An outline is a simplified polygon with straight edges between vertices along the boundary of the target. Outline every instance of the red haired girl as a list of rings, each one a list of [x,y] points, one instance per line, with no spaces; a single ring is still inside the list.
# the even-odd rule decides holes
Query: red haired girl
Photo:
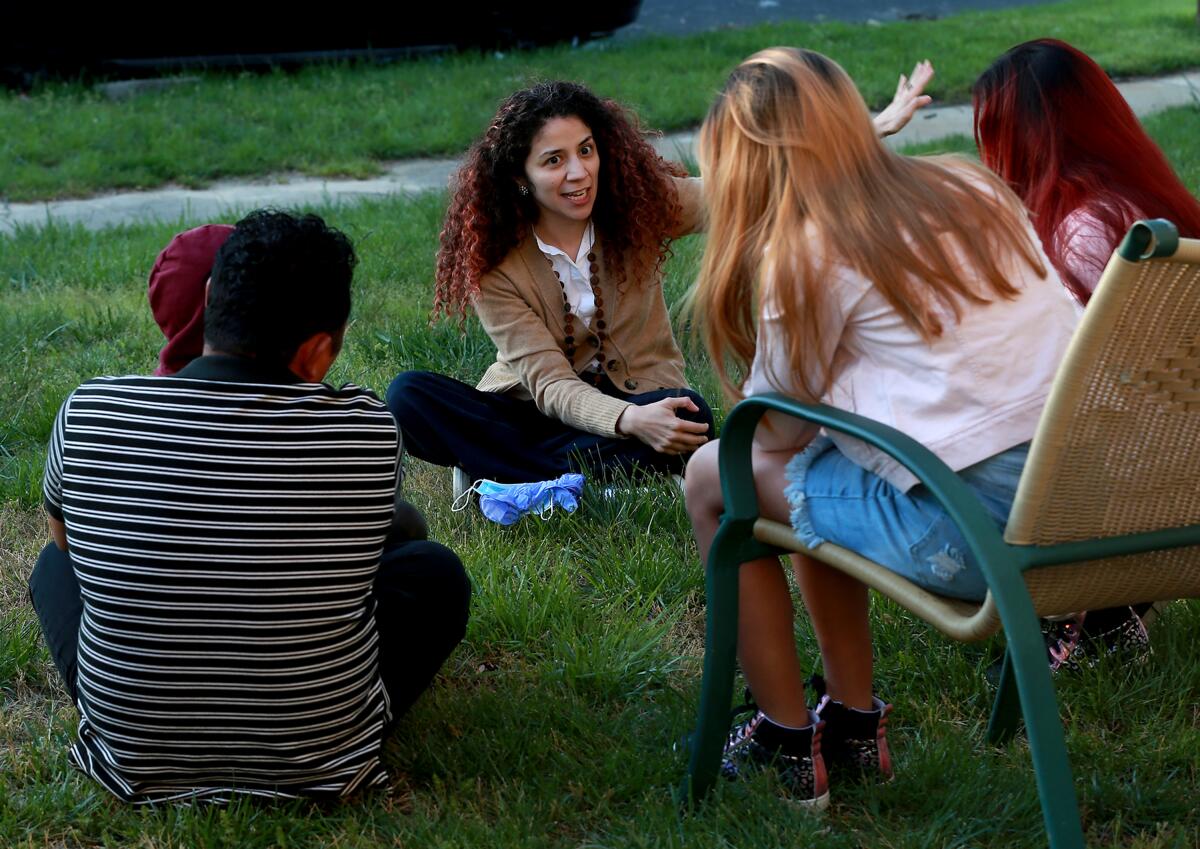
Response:
[[[1010,185],[1031,212],[1038,236],[1063,282],[1081,303],[1087,303],[1116,245],[1137,219],[1159,216],[1173,221],[1184,236],[1200,236],[1200,204],[1192,197],[1104,71],[1084,53],[1057,39],[1039,39],[1015,46],[995,61],[974,84],[974,135],[983,162]],[[1149,638],[1139,614],[1145,614],[1148,606],[1091,611],[1057,626],[1049,649],[1052,669],[1075,665],[1099,651],[1131,649],[1146,657]]]
[[[1081,302],[1086,303],[1116,245],[1135,221],[1146,216],[1169,218],[1185,236],[1200,236],[1200,205],[1187,191],[1111,80],[1091,58],[1065,42],[1040,38],[1010,48],[981,75],[973,87],[975,138],[983,163],[1008,182],[1029,209],[1048,256],[1065,283]]]

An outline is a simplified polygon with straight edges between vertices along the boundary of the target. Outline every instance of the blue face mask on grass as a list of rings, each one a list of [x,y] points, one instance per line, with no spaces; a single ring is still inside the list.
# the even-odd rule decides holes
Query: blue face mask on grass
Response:
[[[577,510],[585,479],[583,474],[570,473],[553,480],[527,483],[504,484],[485,479],[477,480],[463,497],[463,503],[454,505],[455,510],[465,509],[470,492],[478,493],[480,510],[488,519],[506,526],[513,524],[526,514],[533,513],[546,520],[557,507],[569,513]]]

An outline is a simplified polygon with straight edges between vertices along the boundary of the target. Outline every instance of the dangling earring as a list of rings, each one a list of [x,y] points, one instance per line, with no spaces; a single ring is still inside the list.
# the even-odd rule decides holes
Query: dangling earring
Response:
[[[520,194],[525,197],[530,196],[530,190],[528,186],[524,184],[520,184],[518,189]]]

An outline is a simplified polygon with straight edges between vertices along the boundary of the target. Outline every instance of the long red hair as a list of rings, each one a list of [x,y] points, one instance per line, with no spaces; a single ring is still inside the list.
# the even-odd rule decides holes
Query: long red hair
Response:
[[[1039,38],[1010,48],[983,73],[973,86],[975,140],[983,163],[1008,182],[1033,215],[1034,225],[1050,260],[1069,289],[1085,304],[1091,289],[1066,266],[1064,245],[1055,237],[1066,216],[1083,207],[1101,223],[1105,237],[1115,248],[1137,216],[1167,217],[1187,236],[1200,236],[1200,203],[1188,192],[1106,73],[1087,55],[1063,41]]]
[[[462,318],[478,292],[481,278],[498,264],[526,236],[538,218],[538,206],[532,197],[519,194],[518,185],[534,137],[546,122],[557,117],[578,117],[591,131],[601,163],[598,189],[592,215],[597,238],[603,245],[607,267],[619,287],[627,280],[645,281],[660,271],[668,252],[668,236],[676,229],[681,209],[676,193],[668,183],[671,175],[684,176],[684,169],[661,158],[643,136],[636,118],[612,100],[602,100],[581,85],[569,82],[544,82],[511,94],[502,104],[484,135],[472,146],[455,177],[436,262],[434,313]]]

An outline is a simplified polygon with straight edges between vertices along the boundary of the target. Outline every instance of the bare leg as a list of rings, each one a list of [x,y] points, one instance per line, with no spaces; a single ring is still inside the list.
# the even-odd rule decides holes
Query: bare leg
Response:
[[[808,724],[808,716],[801,669],[796,653],[793,629],[794,613],[786,581],[776,558],[766,558],[744,564],[740,569],[738,653],[740,665],[760,707],[776,722],[796,727]],[[798,557],[792,562],[809,608],[819,609],[820,615],[812,616],[830,685],[830,695],[853,707],[871,708],[872,665],[866,587],[811,559]],[[706,561],[723,506],[717,463],[719,440],[703,447],[692,457],[687,470],[687,506],[692,521],[702,562]],[[763,516],[778,521],[788,522],[790,507],[783,493],[786,483],[782,469],[795,451],[769,452],[755,448],[753,457],[756,487]]]
[[[804,555],[795,555],[793,559],[793,567],[820,647],[829,696],[844,703],[847,707],[873,710],[873,662],[867,586],[831,567]]]

